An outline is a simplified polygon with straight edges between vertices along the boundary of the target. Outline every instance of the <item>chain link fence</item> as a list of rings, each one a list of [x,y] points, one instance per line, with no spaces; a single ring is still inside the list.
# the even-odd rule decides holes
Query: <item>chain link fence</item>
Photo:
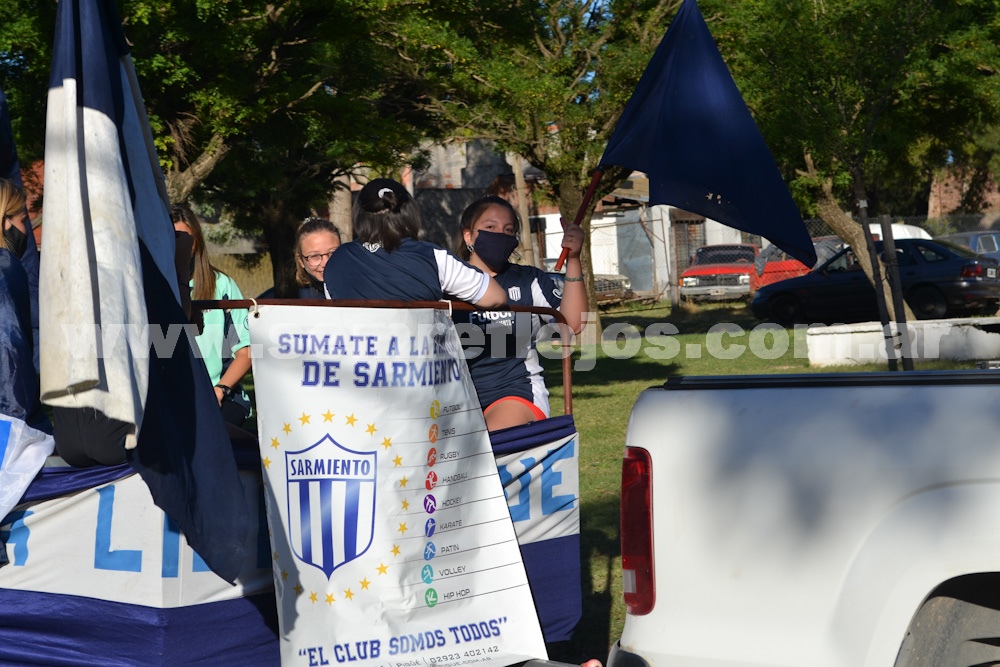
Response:
[[[891,223],[909,225],[923,229],[932,237],[937,237],[962,232],[994,230],[1000,232],[1000,212],[993,213],[969,214],[956,214],[937,217],[919,216],[885,216]],[[809,219],[804,222],[812,238],[834,234],[827,224],[819,219]],[[879,224],[884,216],[874,216],[868,221],[873,224]]]
[[[762,246],[768,243],[756,235],[733,232],[731,240],[717,241],[702,221],[675,220],[667,225],[659,224],[645,215],[624,217],[612,223],[596,224],[591,229],[590,244],[595,274],[616,273],[627,277],[636,293],[658,299],[667,298],[670,285],[690,265],[698,247],[720,243],[750,243]],[[905,225],[922,230],[933,238],[964,232],[995,232],[998,245],[1000,245],[1000,212],[995,213],[952,215],[930,218],[926,216],[885,216],[891,223]],[[836,236],[828,225],[820,219],[809,219],[804,222],[811,237]],[[869,221],[878,237],[878,228],[883,218],[874,215]],[[969,245],[968,239],[955,239],[964,244]],[[667,267],[673,263],[673,277]],[[915,229],[909,229],[909,235],[914,235]]]

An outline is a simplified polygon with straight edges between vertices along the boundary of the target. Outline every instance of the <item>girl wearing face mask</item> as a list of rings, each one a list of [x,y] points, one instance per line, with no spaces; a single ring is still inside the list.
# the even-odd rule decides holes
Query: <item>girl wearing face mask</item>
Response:
[[[468,364],[486,419],[488,430],[493,431],[544,419],[549,416],[548,393],[542,378],[542,370],[535,347],[537,333],[541,325],[540,316],[524,313],[479,311],[471,313],[455,312],[455,319],[462,333],[462,324],[482,331],[482,336],[468,330],[462,339],[466,346]],[[580,257],[584,234],[580,226],[572,225],[565,230],[562,246],[569,249],[564,282],[561,286],[546,273],[534,267],[511,264],[508,259],[518,245],[520,225],[517,213],[508,201],[500,197],[488,195],[473,203],[463,211],[460,234],[455,246],[459,256],[495,279],[507,293],[508,303],[514,305],[558,308],[575,334],[582,330],[582,316],[587,304]]]
[[[0,213],[2,213],[3,235],[3,247],[10,251],[19,258],[23,256],[28,244],[27,235],[32,232],[25,224],[26,218],[25,197],[22,191],[11,181],[4,179],[0,179]]]
[[[251,369],[247,308],[226,310],[213,309],[203,311],[201,332],[195,340],[214,387],[216,396],[225,421],[241,427],[252,413],[251,402],[242,385],[242,380]],[[190,288],[192,300],[242,300],[243,296],[235,281],[210,263],[202,229],[197,217],[185,206],[174,206],[171,214],[176,232],[193,237],[193,247]]]

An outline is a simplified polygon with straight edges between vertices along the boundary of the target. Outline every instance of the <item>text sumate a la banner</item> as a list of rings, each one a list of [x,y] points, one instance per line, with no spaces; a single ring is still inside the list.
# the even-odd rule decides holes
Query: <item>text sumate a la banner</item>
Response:
[[[371,309],[261,306],[249,320],[260,440],[284,666],[347,663],[357,666],[507,664],[547,655],[484,422],[454,326],[445,312],[428,309]]]

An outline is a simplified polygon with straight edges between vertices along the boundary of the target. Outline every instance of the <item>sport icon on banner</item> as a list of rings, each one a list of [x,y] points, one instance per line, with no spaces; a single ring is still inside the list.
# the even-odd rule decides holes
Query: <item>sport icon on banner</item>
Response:
[[[542,635],[486,428],[454,326],[446,313],[432,309],[374,309],[260,306],[250,320],[260,444],[280,627],[282,665],[303,665],[349,662],[360,667],[406,664],[467,665],[508,664],[546,656]]]

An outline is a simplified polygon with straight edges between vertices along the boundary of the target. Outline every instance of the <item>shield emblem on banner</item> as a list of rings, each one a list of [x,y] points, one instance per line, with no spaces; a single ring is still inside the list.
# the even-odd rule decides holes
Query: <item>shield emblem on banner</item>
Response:
[[[298,559],[323,571],[329,579],[335,569],[358,558],[367,551],[373,540],[376,497],[376,452],[358,452],[342,446],[328,434],[315,444],[300,451],[286,453],[286,474],[289,541],[293,552]]]

